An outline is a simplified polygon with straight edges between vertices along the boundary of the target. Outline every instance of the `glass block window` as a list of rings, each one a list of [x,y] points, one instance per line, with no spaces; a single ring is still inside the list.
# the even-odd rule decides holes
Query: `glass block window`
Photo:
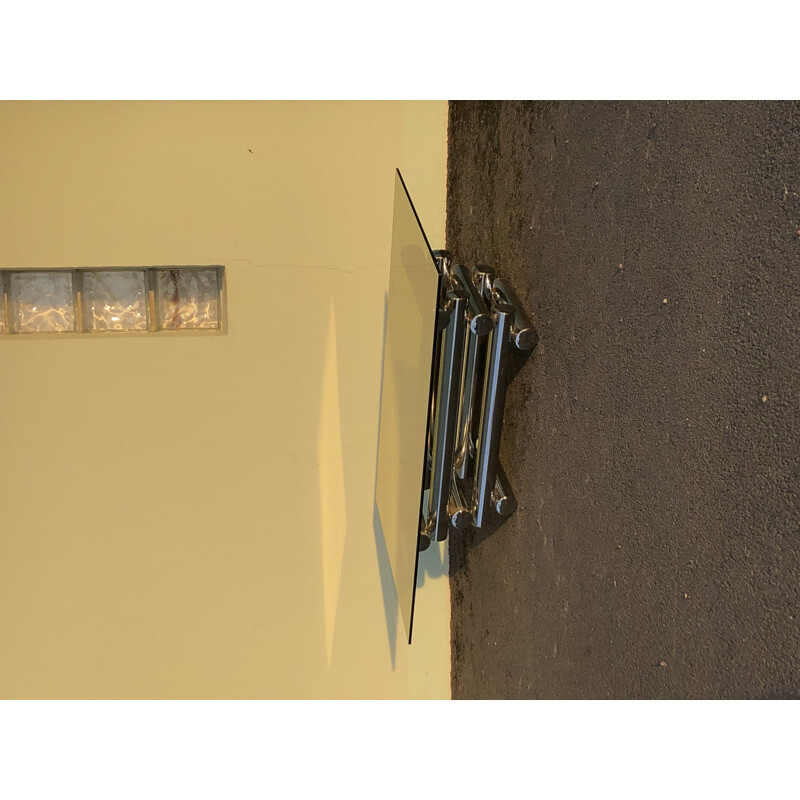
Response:
[[[11,274],[10,289],[12,313],[11,327],[14,333],[63,332],[75,330],[75,312],[73,286],[73,277],[71,271],[25,271]]]
[[[0,337],[24,333],[99,333],[179,331],[221,331],[223,327],[223,267],[217,266],[177,267],[25,269],[0,269]]]
[[[220,328],[220,297],[218,272],[214,269],[169,269],[157,271],[157,299],[159,326],[163,330],[184,329]]]
[[[125,270],[93,271],[86,270],[83,276],[83,300],[86,331],[148,331],[147,287],[144,270]]]

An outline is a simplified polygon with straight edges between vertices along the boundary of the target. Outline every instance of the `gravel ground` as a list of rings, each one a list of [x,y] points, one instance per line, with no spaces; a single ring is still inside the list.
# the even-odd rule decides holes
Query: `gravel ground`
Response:
[[[501,458],[521,504],[517,514],[488,535],[453,535],[451,543],[453,694],[455,698],[794,698],[800,696],[800,541],[798,490],[800,445],[800,106],[793,103],[455,103],[450,105],[447,246],[464,263],[488,263],[512,283],[539,326],[540,344],[530,359],[516,364],[507,399]]]

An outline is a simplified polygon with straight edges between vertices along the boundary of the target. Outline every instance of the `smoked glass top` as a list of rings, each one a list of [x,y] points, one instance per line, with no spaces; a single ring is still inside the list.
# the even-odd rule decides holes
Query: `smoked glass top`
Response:
[[[426,439],[430,397],[433,354],[440,276],[425,235],[399,171],[396,175],[389,289],[387,304],[376,494],[377,507],[394,578],[400,608],[410,642],[412,628]]]

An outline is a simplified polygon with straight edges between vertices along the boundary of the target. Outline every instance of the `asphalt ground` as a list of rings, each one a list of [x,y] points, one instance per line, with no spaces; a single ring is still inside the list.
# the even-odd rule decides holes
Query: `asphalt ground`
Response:
[[[519,499],[518,513],[491,532],[451,535],[453,698],[800,698],[800,199],[800,106],[795,103],[453,103],[449,109],[447,246],[461,263],[488,263],[514,286],[538,326],[541,341],[531,357],[514,363],[507,400],[500,458]]]

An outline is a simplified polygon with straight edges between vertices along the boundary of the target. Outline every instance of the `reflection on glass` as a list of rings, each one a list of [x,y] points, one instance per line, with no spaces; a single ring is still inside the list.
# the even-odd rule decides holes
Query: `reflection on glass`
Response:
[[[434,338],[440,279],[433,257],[399,173],[396,177],[390,277],[386,325],[376,493],[376,503],[391,565],[400,608],[410,641],[412,628],[425,450],[431,383]]]
[[[11,295],[13,328],[16,333],[75,331],[75,324],[72,278],[71,272],[46,272],[22,271],[11,274]]]
[[[168,269],[157,271],[157,298],[159,325],[160,329],[216,329],[220,327],[220,293],[217,269]]]
[[[144,331],[148,330],[147,309],[147,297],[144,270],[110,270],[108,271],[85,271],[83,278],[84,303],[86,310],[86,329],[90,331]]]

